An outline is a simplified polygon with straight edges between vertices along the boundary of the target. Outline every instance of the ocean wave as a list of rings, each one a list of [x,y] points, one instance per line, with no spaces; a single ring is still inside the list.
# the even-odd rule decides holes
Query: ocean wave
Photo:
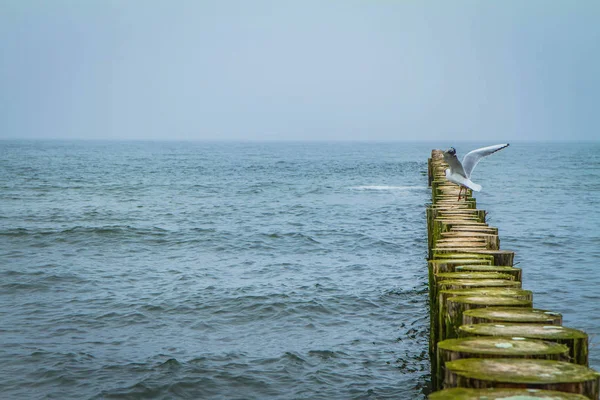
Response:
[[[348,188],[352,190],[363,191],[402,191],[421,190],[428,189],[424,186],[401,186],[379,185],[366,185],[364,186],[355,186]]]
[[[158,227],[135,227],[128,225],[113,225],[91,226],[77,226],[60,229],[50,229],[42,228],[38,229],[16,228],[12,228],[0,231],[0,236],[13,237],[37,236],[41,237],[50,236],[94,235],[103,236],[136,235],[150,235],[163,236],[167,234],[168,230]]]

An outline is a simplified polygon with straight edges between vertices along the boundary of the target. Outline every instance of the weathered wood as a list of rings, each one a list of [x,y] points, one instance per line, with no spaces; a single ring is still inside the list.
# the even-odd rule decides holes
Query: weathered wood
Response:
[[[458,387],[469,388],[503,388],[507,387],[518,388],[532,388],[548,390],[554,390],[583,395],[591,399],[599,399],[600,375],[596,372],[584,366],[560,361],[532,359],[504,358],[493,359],[481,358],[466,358],[446,363],[444,384],[446,388]]]
[[[561,344],[530,339],[522,340],[516,340],[511,338],[497,337],[467,337],[469,338],[451,339],[445,340],[439,343],[437,349],[436,375],[433,380],[433,385],[435,390],[439,390],[442,386],[445,373],[445,363],[464,358],[521,358],[544,359],[563,361],[567,360],[569,350],[567,346]]]
[[[433,281],[430,287],[430,299],[433,304],[437,296],[437,286],[440,281],[453,280],[468,280],[466,281],[475,280],[484,280],[484,282],[488,282],[489,280],[496,279],[514,281],[514,275],[495,272],[449,272],[445,273],[433,274]],[[489,285],[485,283],[482,285],[478,285],[478,287],[491,287],[497,285]],[[515,285],[509,284],[510,285],[500,285],[512,287],[513,286],[520,287],[520,285]],[[443,289],[451,289],[445,287]]]
[[[532,324],[508,323],[479,323],[481,324],[463,325],[458,328],[458,333],[460,337],[475,336],[495,336],[518,337],[545,340],[564,344],[569,347],[570,362],[586,366],[588,365],[588,335],[584,332],[580,330],[554,325]]]
[[[452,253],[444,254],[437,258],[438,259],[452,260],[457,259],[483,260],[489,260],[491,263],[494,259],[493,255],[480,254],[473,252],[461,252],[457,253]]]
[[[509,266],[499,266],[477,265],[453,265],[454,272],[494,272],[505,273],[510,274],[514,276],[514,280],[522,281],[522,269]]]
[[[513,323],[532,323],[548,325],[562,325],[562,314],[545,310],[529,308],[517,308],[511,307],[507,308],[497,307],[489,308],[483,308],[470,310],[463,312],[463,325],[470,325],[482,323],[502,323],[506,322]]]
[[[440,340],[450,339],[458,337],[458,328],[462,326],[463,312],[470,309],[488,307],[495,307],[499,306],[506,307],[532,307],[532,301],[509,297],[471,296],[458,296],[456,297],[451,297],[446,300],[446,311],[442,318],[440,318],[441,323],[440,330]]]
[[[512,280],[496,279],[456,279],[454,280],[444,280],[437,283],[437,290],[443,290],[462,289],[482,287],[502,287],[521,288],[521,282],[516,281]]]
[[[442,339],[440,331],[444,323],[443,319],[447,312],[447,300],[452,297],[463,296],[488,297],[509,297],[526,301],[532,304],[533,298],[533,293],[528,290],[513,288],[498,288],[485,287],[481,288],[461,289],[440,290],[436,299],[431,306],[431,331],[434,351],[436,342]]]
[[[437,343],[441,339],[440,328],[443,323],[443,317],[446,313],[446,301],[449,297],[464,296],[479,296],[502,297],[510,297],[523,300],[532,301],[533,297],[533,293],[528,290],[509,288],[493,288],[486,287],[482,288],[463,289],[453,290],[443,290],[438,293],[438,298],[430,304],[430,309],[431,313],[430,318],[430,358],[432,369],[435,370]]]
[[[480,254],[489,255],[493,255],[493,265],[509,266],[513,266],[514,262],[514,252],[505,250],[474,250],[473,253]]]
[[[474,240],[478,242],[483,241],[485,244],[487,249],[492,250],[500,250],[500,241],[498,235],[483,232],[457,231],[451,230],[449,231],[440,233],[440,238],[437,243],[438,246],[440,242],[443,242],[449,240],[453,240],[455,241],[459,239],[466,240]]]
[[[453,266],[458,265],[491,265],[491,260],[483,258],[484,259],[464,258],[446,258],[444,259],[428,260],[428,271],[430,294],[430,299],[434,299],[436,288],[436,281],[435,276],[441,273],[453,272]]]
[[[448,231],[446,232],[469,232],[490,234],[494,235],[498,235],[498,229],[493,227],[487,226],[482,227],[472,226],[467,227],[459,226],[454,226]]]
[[[535,389],[499,388],[473,389],[464,388],[451,388],[431,393],[428,397],[429,400],[517,400],[590,400],[586,397],[579,394],[545,390]]]

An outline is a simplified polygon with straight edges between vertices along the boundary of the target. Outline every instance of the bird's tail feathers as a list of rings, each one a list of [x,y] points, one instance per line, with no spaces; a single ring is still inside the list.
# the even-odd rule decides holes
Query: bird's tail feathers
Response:
[[[467,186],[471,189],[477,192],[481,191],[482,187],[481,185],[471,182],[469,182],[471,183]]]

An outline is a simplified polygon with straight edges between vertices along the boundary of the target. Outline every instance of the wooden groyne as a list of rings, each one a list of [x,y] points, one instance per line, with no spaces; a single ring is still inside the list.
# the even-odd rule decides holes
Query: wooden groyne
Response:
[[[562,326],[562,315],[556,311],[534,308],[533,293],[522,287],[522,269],[513,267],[514,252],[501,249],[498,229],[486,224],[486,211],[476,209],[476,202],[469,189],[465,198],[458,200],[459,186],[446,181],[443,151],[433,150],[428,163],[428,178],[432,193],[432,201],[427,210],[429,291],[430,295],[430,352],[433,392],[428,399],[599,399],[600,387],[600,374],[588,367],[588,336],[584,331]]]

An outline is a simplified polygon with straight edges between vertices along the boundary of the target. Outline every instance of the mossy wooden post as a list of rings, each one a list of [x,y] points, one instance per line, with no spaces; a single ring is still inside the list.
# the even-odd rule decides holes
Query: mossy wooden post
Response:
[[[473,275],[467,275],[459,273],[440,273],[432,275],[430,283],[430,307],[433,313],[439,308],[437,302],[438,296],[437,294],[439,290],[445,290],[462,289],[484,287],[497,287],[520,288],[522,283],[510,279],[510,275],[504,274],[490,275],[477,273]],[[431,322],[430,327],[435,330],[435,323]],[[465,277],[464,279],[450,279],[453,278]],[[433,321],[434,314],[431,315]],[[471,277],[467,280],[466,277]]]
[[[494,272],[510,274],[514,276],[514,280],[518,281],[522,281],[522,269],[509,266],[478,265],[455,265],[454,268],[454,272]]]
[[[440,290],[437,297],[430,307],[431,311],[431,319],[433,323],[433,329],[431,330],[432,344],[434,355],[436,343],[441,339],[440,330],[443,323],[443,317],[446,313],[446,309],[447,299],[451,297],[462,296],[469,296],[510,297],[522,300],[533,301],[533,295],[532,291],[517,288],[497,287],[479,287],[479,288]]]
[[[431,310],[438,309],[440,313],[439,316],[439,320],[442,324],[437,327],[432,323],[435,333],[444,329],[444,317],[445,319],[444,305],[440,308],[439,304],[435,303],[437,298],[439,301],[437,293],[440,291],[465,289],[484,288],[514,288],[516,289],[521,288],[521,283],[516,281],[495,279],[462,279],[458,280],[444,280],[436,284],[436,289],[430,288],[430,292],[433,292],[435,297],[432,298]],[[438,335],[438,340],[443,340],[443,337]]]
[[[428,397],[429,400],[480,400],[484,399],[489,400],[589,400],[589,398],[579,394],[554,391],[547,390],[533,389],[501,388],[474,389],[464,388],[452,388],[432,393]]]
[[[442,388],[445,371],[444,366],[448,362],[464,358],[523,358],[544,359],[561,361],[565,361],[568,357],[569,350],[567,346],[561,344],[530,339],[520,340],[510,338],[498,337],[468,337],[470,338],[449,339],[438,343],[437,350],[436,374],[433,380],[434,386],[434,390],[438,390]]]
[[[488,255],[493,256],[493,265],[508,266],[513,266],[514,262],[514,252],[506,250],[474,250],[473,252],[477,254]]]
[[[499,236],[495,234],[487,233],[483,232],[479,232],[459,231],[452,230],[448,232],[442,232],[440,235],[441,239],[446,239],[451,238],[455,239],[460,238],[466,239],[483,240],[485,244],[487,249],[492,250],[500,250],[500,243]]]
[[[453,265],[491,265],[491,260],[485,258],[481,259],[457,258],[448,258],[446,259],[437,259],[428,261],[429,287],[430,300],[435,300],[436,284],[435,276],[441,274],[439,273],[453,272]]]
[[[450,260],[459,259],[482,260],[489,260],[491,266],[494,259],[493,255],[481,254],[472,253],[468,252],[459,252],[457,253],[448,253],[442,254],[437,258],[442,259]]]
[[[455,255],[449,255],[448,257],[440,259],[433,259],[428,261],[429,288],[430,302],[430,310],[432,310],[430,317],[430,336],[432,341],[430,341],[430,359],[434,360],[435,343],[434,339],[437,331],[436,327],[437,325],[436,313],[437,309],[436,303],[437,303],[435,295],[436,291],[435,275],[447,272],[452,272],[455,265],[491,265],[492,257],[485,255],[479,255],[467,254],[463,257],[459,254]]]
[[[431,186],[431,182],[433,181],[433,173],[432,162],[432,158],[428,158],[428,186]]]
[[[571,362],[584,366],[588,366],[588,335],[584,332],[580,330],[554,325],[531,324],[509,323],[479,323],[481,324],[463,325],[459,327],[458,331],[459,337],[476,336],[494,336],[517,337],[537,339],[565,344],[570,349],[569,354]]]
[[[439,318],[446,314],[446,307],[448,298],[452,297],[461,296],[499,297],[510,297],[531,302],[533,299],[533,295],[532,291],[517,288],[495,287],[482,287],[479,288],[440,290],[436,300],[432,307],[432,313]],[[439,341],[439,334],[437,338]]]
[[[446,312],[446,302],[449,297],[462,296],[480,296],[503,297],[510,297],[523,300],[532,301],[533,297],[533,293],[528,290],[509,288],[496,288],[484,287],[482,288],[461,289],[447,290],[443,290],[439,292],[436,301],[431,303],[430,308],[430,359],[433,371],[435,371],[435,367],[437,347],[437,343],[440,339],[441,335],[441,327],[443,323],[443,317]]]
[[[461,265],[482,265],[491,266],[491,260],[487,259],[470,259],[466,258],[464,259],[460,258],[456,259],[446,258],[438,259],[429,260],[428,262],[430,274],[435,275],[441,273],[454,272],[454,267]]]
[[[440,331],[440,340],[450,339],[458,337],[458,329],[462,324],[463,312],[467,310],[477,308],[498,306],[507,307],[532,307],[532,301],[519,299],[508,297],[469,296],[468,296],[449,297],[446,302],[446,312],[440,320],[442,324]]]
[[[441,281],[472,280],[482,280],[485,282],[489,282],[489,280],[501,280],[514,281],[514,275],[495,272],[446,272],[446,273],[433,274],[433,281],[430,287],[430,293],[431,299],[434,303],[437,296],[437,286]],[[495,286],[493,285],[485,285],[485,287]],[[508,284],[510,288],[515,285]],[[521,285],[516,285],[518,288]],[[505,284],[500,286],[506,286]]]
[[[511,307],[507,308],[497,307],[492,307],[488,308],[483,308],[468,310],[463,313],[463,325],[470,325],[482,323],[533,323],[547,325],[562,325],[562,315],[559,313],[545,310],[529,308],[519,308]]]
[[[600,376],[597,372],[584,366],[560,361],[532,359],[500,358],[495,359],[479,358],[466,358],[446,363],[444,385],[448,388],[457,387],[482,389],[491,387],[500,388],[508,387],[553,390],[584,395],[590,399],[599,399]]]
[[[511,280],[497,279],[454,279],[452,280],[448,279],[437,282],[437,290],[443,290],[462,289],[482,287],[500,287],[521,288],[521,282]]]

